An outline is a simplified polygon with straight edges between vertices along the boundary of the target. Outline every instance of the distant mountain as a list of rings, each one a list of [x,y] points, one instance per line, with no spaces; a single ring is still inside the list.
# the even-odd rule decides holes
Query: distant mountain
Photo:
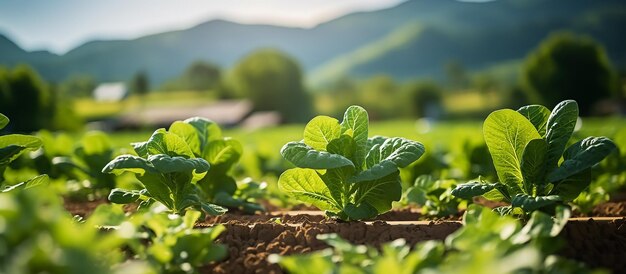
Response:
[[[388,9],[350,14],[308,29],[265,25],[249,25],[220,20],[213,20],[188,29],[151,35],[131,40],[96,41],[88,42],[60,56],[45,52],[26,52],[0,34],[0,64],[11,66],[22,62],[32,64],[47,80],[60,81],[74,73],[91,74],[100,81],[126,81],[139,70],[145,70],[153,81],[159,83],[177,76],[193,61],[203,59],[227,68],[257,48],[272,47],[285,51],[298,60],[314,82],[322,83],[343,75],[362,77],[383,72],[400,79],[428,75],[435,76],[442,73],[443,64],[451,60],[457,61],[470,69],[479,69],[492,64],[522,58],[550,33],[559,30],[568,30],[591,35],[605,46],[613,63],[626,68],[626,3],[622,0],[564,0],[556,1],[534,0],[502,0],[483,3],[462,2],[451,0],[412,0]]]

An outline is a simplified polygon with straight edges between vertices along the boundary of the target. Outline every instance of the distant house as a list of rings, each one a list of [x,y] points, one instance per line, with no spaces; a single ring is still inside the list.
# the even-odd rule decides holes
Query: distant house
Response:
[[[99,102],[103,102],[107,101],[111,102],[120,101],[125,98],[128,94],[128,90],[125,83],[121,82],[115,82],[111,83],[103,83],[99,85],[94,89],[93,94],[94,99]]]

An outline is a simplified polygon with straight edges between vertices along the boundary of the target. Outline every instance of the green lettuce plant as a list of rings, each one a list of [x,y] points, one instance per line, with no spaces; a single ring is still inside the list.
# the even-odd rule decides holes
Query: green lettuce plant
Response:
[[[1,190],[5,192],[20,188],[29,188],[34,186],[43,184],[48,182],[48,176],[44,174],[35,177],[23,182],[5,188],[4,187],[5,180],[4,173],[9,164],[12,162],[25,152],[37,150],[41,147],[42,143],[40,139],[31,135],[13,134],[0,136],[0,187],[5,189]],[[5,128],[9,123],[9,118],[0,113],[0,129]]]
[[[556,205],[564,204],[573,200],[591,184],[591,167],[598,163],[616,148],[615,144],[606,137],[588,137],[571,145],[566,147],[575,127],[578,117],[578,106],[574,100],[567,100],[560,103],[551,111],[540,105],[531,105],[523,107],[516,111],[508,109],[495,111],[488,116],[483,125],[484,138],[490,152],[500,183],[472,182],[457,186],[452,192],[455,196],[466,199],[481,195],[488,199],[504,201],[512,205],[496,209],[502,213],[511,213],[514,209],[519,208],[526,213],[538,210],[553,212]]]
[[[111,202],[124,204],[133,202],[150,203],[155,200],[161,203],[174,213],[182,214],[188,208],[194,208],[212,215],[223,214],[227,210],[217,205],[206,202],[197,181],[203,178],[211,166],[203,158],[196,158],[190,145],[182,138],[176,134],[162,129],[157,129],[147,142],[133,144],[134,149],[138,156],[132,155],[122,155],[115,158],[104,167],[102,172],[119,174],[123,172],[133,172],[145,188],[141,190],[126,190],[117,188],[112,190],[108,197]]]
[[[278,183],[279,189],[295,199],[311,204],[324,211],[330,216],[334,216],[344,220],[355,220],[371,218],[391,209],[392,202],[400,200],[402,191],[399,173],[399,168],[405,167],[418,159],[424,152],[424,146],[420,143],[401,138],[374,137],[368,139],[368,129],[369,121],[367,112],[359,106],[351,106],[346,111],[342,122],[327,116],[316,116],[305,127],[303,140],[299,142],[290,142],[283,146],[280,153],[283,157],[297,167],[286,171],[280,176]]]
[[[197,184],[203,191],[205,199],[219,205],[231,208],[238,208],[250,213],[257,211],[264,211],[263,207],[253,202],[247,197],[238,194],[238,186],[236,180],[230,174],[235,164],[237,164],[243,153],[243,147],[239,141],[228,137],[223,137],[221,130],[217,123],[207,119],[198,117],[194,117],[181,121],[176,121],[170,126],[169,131],[183,139],[189,146],[194,156],[205,160],[212,166],[203,178],[199,180]]]
[[[413,185],[408,187],[404,193],[402,201],[403,204],[417,204],[421,209],[421,213],[426,215],[443,217],[457,214],[459,212],[459,208],[465,208],[467,201],[459,198],[451,194],[451,190],[457,185],[457,181],[453,179],[442,179],[436,180],[430,175],[420,175],[415,181]]]

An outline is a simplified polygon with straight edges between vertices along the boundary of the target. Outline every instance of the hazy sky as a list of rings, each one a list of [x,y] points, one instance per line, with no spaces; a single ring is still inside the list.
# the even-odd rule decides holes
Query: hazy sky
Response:
[[[246,23],[265,23],[290,26],[309,27],[350,12],[378,9],[395,5],[405,0],[229,0],[15,0],[0,0],[0,32],[14,41],[23,48],[30,50],[46,49],[58,53],[63,53],[87,41],[95,39],[118,39],[133,38],[152,33],[187,28],[210,19],[220,18]]]

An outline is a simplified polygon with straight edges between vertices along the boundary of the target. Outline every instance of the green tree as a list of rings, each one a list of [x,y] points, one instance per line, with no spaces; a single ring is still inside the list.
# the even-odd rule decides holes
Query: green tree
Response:
[[[33,69],[26,65],[19,65],[12,70],[8,75],[7,79],[10,96],[12,98],[11,103],[2,110],[12,121],[13,130],[19,132],[28,132],[37,130],[45,127],[52,121],[53,109],[51,105],[52,97],[48,86]]]
[[[188,67],[183,75],[183,82],[188,90],[189,89],[199,91],[203,91],[216,89],[220,86],[221,78],[221,72],[219,67],[215,65],[206,62],[200,61],[196,61]]]
[[[247,56],[236,65],[233,71],[233,75],[234,85],[238,93],[242,96],[250,99],[253,103],[256,110],[275,110],[280,112],[285,122],[297,122],[305,120],[310,116],[310,98],[305,92],[302,80],[302,73],[299,65],[290,57],[280,51],[267,49],[257,51]]]
[[[526,60],[522,73],[522,84],[532,101],[542,103],[550,107],[554,106],[559,102],[566,99],[575,99],[579,104],[582,115],[588,115],[593,104],[599,100],[612,96],[617,89],[616,77],[603,48],[588,36],[579,36],[569,33],[557,33],[544,40],[536,50],[530,53]]]
[[[131,82],[131,91],[136,94],[140,96],[143,96],[149,92],[149,80],[147,74],[143,71],[139,71],[141,72],[136,73],[133,78]]]

